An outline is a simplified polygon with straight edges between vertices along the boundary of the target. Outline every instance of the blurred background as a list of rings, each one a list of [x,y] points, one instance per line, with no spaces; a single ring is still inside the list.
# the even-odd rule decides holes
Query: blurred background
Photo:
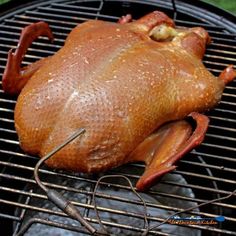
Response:
[[[228,11],[235,15],[236,15],[236,0],[202,0],[204,1],[214,5],[218,6],[218,7]]]
[[[235,15],[236,15],[236,0],[201,0],[207,2],[214,5],[218,6],[218,7],[230,12]],[[0,0],[0,4],[2,4],[9,1],[11,0]],[[22,2],[24,2],[23,0]]]

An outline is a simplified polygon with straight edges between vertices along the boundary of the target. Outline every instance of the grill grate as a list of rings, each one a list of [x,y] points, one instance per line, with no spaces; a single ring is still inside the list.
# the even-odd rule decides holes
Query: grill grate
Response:
[[[218,107],[208,113],[211,120],[209,129],[205,139],[201,146],[187,155],[180,161],[177,169],[163,178],[160,183],[146,194],[142,194],[147,204],[150,224],[163,221],[165,217],[188,206],[193,206],[211,199],[225,196],[233,191],[236,185],[235,177],[236,169],[235,148],[236,134],[235,124],[236,90],[236,82],[234,81],[225,89],[222,100]],[[46,200],[44,193],[40,192],[32,177],[34,167],[38,158],[24,154],[20,148],[14,126],[13,116],[16,99],[5,94],[1,88],[0,93],[0,192],[0,210],[1,224],[9,231],[9,235],[16,233],[23,223],[31,234],[36,235],[37,230],[51,229],[60,228],[61,232],[86,233],[83,228],[73,221],[68,219],[64,214]],[[48,22],[56,38],[52,45],[42,37],[32,44],[24,60],[23,64],[27,65],[43,57],[54,54],[62,45],[67,35],[76,24],[91,19],[98,19],[116,22],[121,15],[130,13],[136,18],[156,9],[166,12],[169,16],[173,16],[174,11],[171,1],[164,0],[154,1],[69,1],[56,0],[50,1],[35,2],[4,15],[0,19],[0,77],[6,64],[8,50],[16,46],[22,28],[30,23],[42,20]],[[236,58],[236,48],[235,43],[236,29],[230,21],[223,17],[219,17],[211,11],[193,5],[189,6],[188,1],[176,1],[177,12],[176,25],[189,27],[202,26],[207,29],[211,36],[213,41],[206,51],[204,62],[209,71],[217,75],[229,64],[235,64]],[[135,235],[143,229],[142,203],[131,194],[131,189],[118,179],[110,181],[103,181],[97,194],[98,204],[104,224],[118,234]],[[98,227],[97,221],[93,210],[92,195],[98,176],[81,175],[63,171],[55,171],[44,168],[40,172],[46,186],[56,189],[66,195],[81,211],[86,219]],[[225,234],[236,235],[235,226],[235,197],[226,201],[214,203],[191,212],[188,216],[215,217],[219,215],[225,216],[226,221],[215,226],[193,225],[178,226],[174,228],[165,226],[151,231],[150,235],[184,235],[188,232],[197,235],[215,235]],[[120,174],[125,175],[135,182],[143,171],[143,164],[131,164],[109,171],[110,174]],[[126,206],[120,209],[121,205]]]

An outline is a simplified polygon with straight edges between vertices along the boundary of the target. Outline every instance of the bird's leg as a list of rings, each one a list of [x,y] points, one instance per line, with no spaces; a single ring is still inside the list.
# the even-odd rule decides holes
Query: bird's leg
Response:
[[[51,31],[47,23],[43,22],[37,22],[39,23],[34,23],[26,27],[22,30],[19,42],[17,47],[15,51],[11,49],[8,53],[8,58],[5,70],[3,75],[2,82],[2,86],[5,92],[12,94],[19,94],[21,90],[27,82],[30,77],[38,70],[41,65],[45,63],[46,59],[42,59],[28,66],[21,68],[21,63],[25,55],[27,50],[33,41],[40,36],[47,36],[51,40],[53,40],[53,36]]]
[[[233,66],[234,65],[230,65],[222,71],[219,77],[224,83],[225,84],[227,84],[234,80],[236,77],[236,72]]]
[[[132,15],[131,14],[127,14],[127,15],[121,17],[118,21],[118,23],[123,24],[128,23],[132,21]]]
[[[160,129],[145,140],[131,153],[130,157],[130,161],[144,161],[146,165],[146,168],[144,173],[139,180],[136,185],[138,190],[142,191],[151,187],[161,177],[166,173],[175,169],[176,168],[175,163],[177,161],[185,154],[191,150],[202,142],[205,136],[209,121],[207,117],[198,113],[191,113],[190,115],[196,122],[196,128],[192,133],[192,126],[186,121],[178,121],[172,122],[161,127]]]

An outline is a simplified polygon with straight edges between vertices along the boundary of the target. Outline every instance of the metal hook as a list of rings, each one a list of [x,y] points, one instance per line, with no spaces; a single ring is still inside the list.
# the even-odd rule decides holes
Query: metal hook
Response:
[[[171,0],[173,9],[174,11],[173,20],[175,21],[177,17],[177,10],[175,2],[175,0]]]
[[[200,204],[196,206],[185,209],[177,212],[173,214],[160,223],[149,228],[147,217],[147,210],[145,201],[142,198],[136,191],[133,187],[130,181],[126,176],[120,175],[106,175],[99,178],[95,186],[94,191],[92,196],[94,204],[94,207],[98,221],[98,222],[102,229],[102,231],[98,230],[91,225],[88,221],[84,219],[77,208],[69,201],[65,198],[58,192],[56,190],[50,189],[43,184],[39,178],[39,169],[42,164],[60,150],[76,138],[83,134],[86,131],[82,127],[73,134],[66,140],[61,144],[54,149],[48,154],[39,160],[34,169],[34,175],[36,182],[40,187],[46,194],[49,200],[53,202],[57,206],[65,213],[72,218],[76,220],[82,224],[92,235],[98,235],[96,236],[106,235],[106,236],[110,235],[105,227],[102,222],[99,215],[95,199],[95,197],[98,186],[102,179],[107,178],[114,177],[125,178],[128,182],[130,186],[132,191],[136,194],[143,203],[144,207],[144,216],[145,226],[146,226],[145,230],[142,234],[142,236],[146,236],[151,230],[160,226],[164,224],[172,217],[178,214],[190,211],[205,205],[227,199],[234,195],[236,193],[236,189],[228,195],[224,197],[214,199]]]
[[[40,187],[46,194],[49,200],[51,201],[65,213],[72,218],[78,221],[93,235],[101,235],[88,221],[84,219],[77,208],[69,201],[65,198],[58,192],[55,190],[47,188],[41,181],[39,177],[39,169],[42,164],[60,150],[76,138],[78,137],[86,131],[82,128],[78,130],[73,134],[66,140],[61,144],[55,148],[49,153],[45,156],[39,160],[34,169],[34,175],[36,182]]]
[[[236,194],[236,188],[235,190],[226,196],[210,200],[197,205],[193,207],[188,208],[180,211],[176,212],[168,217],[162,222],[155,225],[149,228],[145,231],[144,232],[142,235],[143,236],[147,236],[150,230],[156,229],[157,228],[166,223],[173,217],[179,214],[188,212],[197,208],[199,208],[206,205],[216,202],[217,202],[228,199],[229,198]]]
[[[98,222],[103,231],[106,235],[110,235],[113,236],[113,235],[109,233],[107,229],[103,224],[98,212],[96,200],[96,195],[98,187],[101,181],[106,178],[121,178],[125,179],[128,183],[133,193],[140,199],[142,203],[144,208],[144,212],[143,216],[144,220],[144,229],[148,230],[149,226],[148,220],[147,217],[147,208],[145,200],[142,198],[140,194],[136,191],[131,182],[130,179],[123,175],[105,175],[101,177],[97,180],[93,193],[92,198],[94,204],[94,208]]]
[[[130,181],[127,177],[120,175],[107,175],[102,177],[97,181],[93,194],[94,207],[97,216],[98,222],[102,229],[102,231],[98,230],[91,225],[88,221],[84,219],[76,207],[62,195],[58,192],[56,190],[50,189],[44,185],[41,181],[39,177],[39,169],[42,164],[60,150],[76,138],[78,137],[85,132],[85,129],[81,128],[73,134],[61,144],[55,148],[49,153],[38,161],[34,169],[34,175],[36,182],[39,186],[46,194],[49,200],[52,202],[70,217],[76,220],[82,224],[91,234],[92,235],[102,236],[102,235],[106,236],[110,236],[112,234],[109,234],[102,223],[98,213],[95,198],[96,191],[101,180],[105,178],[112,177],[117,177],[121,178],[121,177],[126,179],[131,187],[132,191],[136,194],[143,203],[145,212],[144,216],[145,226],[147,225],[147,229],[148,227],[147,214],[146,203],[133,187]]]

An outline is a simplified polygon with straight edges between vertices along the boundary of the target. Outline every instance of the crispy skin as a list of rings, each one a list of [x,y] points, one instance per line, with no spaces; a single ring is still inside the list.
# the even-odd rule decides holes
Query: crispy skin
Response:
[[[50,57],[30,79],[20,93],[16,106],[15,115],[15,124],[21,146],[27,153],[36,154],[43,156],[61,143],[76,130],[81,127],[86,128],[86,133],[80,138],[74,141],[60,151],[47,162],[48,166],[85,172],[99,172],[129,162],[129,154],[147,137],[156,129],[166,122],[182,119],[193,111],[200,112],[206,111],[216,105],[220,99],[224,86],[223,81],[209,73],[201,62],[208,36],[206,32],[200,28],[187,29],[174,38],[158,42],[149,37],[150,30],[154,27],[153,23],[146,24],[145,19],[131,23],[121,24],[98,21],[89,21],[75,27],[67,38],[64,46],[54,56]],[[172,26],[170,21],[166,23]]]
[[[96,21],[90,21],[75,28],[68,37],[64,47],[45,64],[31,79],[24,88],[18,99],[15,115],[15,121],[22,147],[25,151],[43,156],[67,137],[79,127],[85,127],[87,132],[79,141],[75,141],[55,156],[47,163],[51,166],[88,172],[93,171],[98,171],[119,165],[128,162],[127,156],[141,141],[162,124],[171,120],[182,119],[192,111],[203,111],[213,106],[219,101],[223,86],[222,81],[214,77],[207,71],[198,58],[173,43],[160,43],[152,41],[149,37],[130,31],[128,26]]]

